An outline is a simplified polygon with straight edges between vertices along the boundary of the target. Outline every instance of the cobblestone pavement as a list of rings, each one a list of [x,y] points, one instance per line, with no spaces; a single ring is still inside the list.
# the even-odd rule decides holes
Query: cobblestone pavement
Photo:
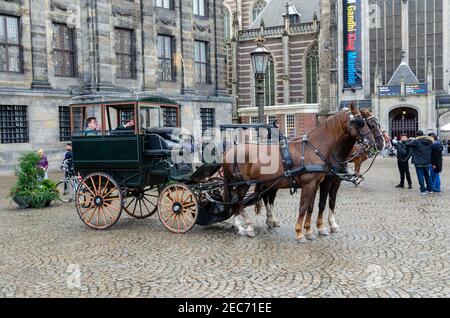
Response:
[[[379,159],[359,189],[346,184],[339,195],[337,211],[341,232],[327,237],[304,243],[296,243],[294,228],[297,213],[298,195],[293,198],[285,191],[276,201],[276,212],[282,224],[277,230],[266,230],[264,216],[256,217],[257,238],[240,237],[228,222],[206,228],[197,226],[186,235],[175,235],[164,229],[155,215],[149,220],[138,221],[125,216],[109,231],[99,232],[88,229],[79,219],[73,206],[57,203],[44,210],[19,210],[4,199],[12,178],[0,178],[0,276],[0,297],[94,297],[98,296],[121,297],[369,297],[450,297],[450,181],[450,163],[448,159],[444,168],[443,183],[444,194],[420,196],[416,182],[414,191],[393,189],[397,181],[396,160]]]

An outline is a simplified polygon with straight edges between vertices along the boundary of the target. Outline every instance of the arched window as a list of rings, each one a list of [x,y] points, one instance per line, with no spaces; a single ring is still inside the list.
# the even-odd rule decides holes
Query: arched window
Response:
[[[252,10],[252,22],[254,22],[262,11],[266,7],[267,3],[265,0],[256,0],[253,5]]]
[[[306,103],[318,103],[318,83],[319,61],[319,56],[318,47],[315,43],[309,50],[306,57],[306,69],[305,67],[306,75]]]
[[[270,57],[268,61],[268,63],[265,76],[262,85],[264,88],[264,106],[271,106],[275,105],[275,99],[276,95],[275,90],[275,66],[274,61],[272,57]],[[259,106],[259,104],[262,100],[259,99],[255,90],[255,94],[256,106]]]
[[[223,7],[224,17],[224,36],[225,42],[227,42],[231,40],[231,15],[230,11],[227,7]]]

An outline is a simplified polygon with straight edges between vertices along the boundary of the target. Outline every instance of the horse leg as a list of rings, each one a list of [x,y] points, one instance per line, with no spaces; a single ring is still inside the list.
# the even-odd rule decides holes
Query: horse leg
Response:
[[[310,182],[303,182],[300,202],[299,209],[299,213],[297,223],[295,228],[297,240],[301,242],[305,240],[305,236],[303,232],[302,233],[303,227],[303,222],[308,209],[310,206],[312,197],[317,189],[317,181],[314,180]]]
[[[319,212],[316,224],[317,226],[318,231],[319,235],[323,236],[327,236],[330,234],[329,233],[328,229],[324,228],[323,217],[326,206],[328,195],[332,182],[332,180],[328,176],[322,184],[321,182],[320,189],[319,211]]]
[[[248,233],[239,217],[242,217],[243,221],[247,224],[248,224],[248,220],[244,217],[244,207],[239,205],[234,207],[233,206],[234,218],[234,223],[239,232],[240,235],[248,235]],[[247,186],[242,186],[230,191],[230,197],[233,198],[232,203],[237,196],[237,201],[242,201],[249,189],[249,187]],[[247,228],[248,230],[248,225]],[[252,227],[251,230],[253,229]],[[253,233],[254,235],[254,230]]]
[[[332,233],[335,233],[339,232],[339,227],[336,222],[335,217],[335,209],[337,193],[339,189],[340,185],[340,181],[336,181],[338,182],[334,182],[330,190],[329,206],[330,210],[329,215],[329,219],[328,219],[330,227]]]
[[[244,210],[244,208],[242,208],[240,212],[240,214],[245,223],[246,223],[247,227],[245,231],[246,231],[247,235],[248,236],[252,238],[255,237],[255,233],[254,230],[253,225],[250,218],[247,216]]]
[[[315,240],[316,238],[314,231],[311,225],[312,215],[313,215],[315,199],[317,192],[318,188],[316,187],[309,204],[306,217],[304,228],[305,230],[305,235],[306,239],[311,240]]]
[[[244,228],[243,223],[242,221],[240,212],[238,212],[234,215],[233,222],[234,220],[234,224],[238,230],[239,235],[243,236],[247,235],[246,229]]]
[[[280,226],[278,221],[275,217],[273,212],[274,208],[274,201],[276,196],[277,190],[275,190],[277,189],[269,191],[269,193],[264,197],[264,201],[266,208],[266,224],[267,224],[269,228],[275,228]]]

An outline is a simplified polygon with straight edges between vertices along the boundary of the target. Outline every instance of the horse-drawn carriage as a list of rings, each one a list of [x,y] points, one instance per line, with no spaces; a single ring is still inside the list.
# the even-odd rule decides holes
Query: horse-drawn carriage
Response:
[[[207,225],[227,220],[238,213],[245,219],[243,209],[262,200],[266,203],[267,225],[276,224],[271,211],[277,189],[302,187],[301,205],[296,229],[299,240],[303,237],[301,228],[306,210],[311,214],[315,195],[326,174],[337,180],[354,181],[358,176],[339,172],[358,138],[369,148],[374,147],[376,138],[379,150],[384,144],[379,125],[370,113],[362,115],[356,106],[352,106],[351,111],[338,113],[304,137],[290,142],[285,141],[279,144],[279,138],[273,138],[272,133],[278,134],[265,125],[221,125],[221,142],[195,146],[192,136],[179,128],[179,104],[167,99],[156,97],[143,97],[132,100],[117,100],[75,103],[71,107],[71,119],[74,168],[83,178],[76,192],[76,207],[81,220],[90,227],[96,229],[107,229],[118,221],[123,210],[134,218],[147,218],[157,212],[161,221],[166,228],[175,233],[187,233],[195,224]],[[263,164],[258,156],[266,151],[275,168],[270,174],[262,174]],[[200,150],[202,159],[197,167],[189,160],[177,160]],[[243,131],[244,142],[238,146],[238,141],[227,138],[230,129],[235,134],[236,129]],[[252,232],[251,224],[246,220],[248,227],[247,233]],[[205,153],[209,154],[209,160],[205,161]],[[264,138],[261,131],[268,131]]]
[[[195,224],[206,225],[226,220],[232,216],[231,211],[218,203],[222,198],[223,180],[218,173],[222,163],[213,161],[194,168],[192,161],[177,162],[176,158],[194,154],[194,149],[204,149],[195,145],[192,135],[179,128],[179,104],[167,99],[158,97],[144,97],[133,100],[117,100],[76,103],[71,104],[71,116],[74,169],[83,177],[76,193],[76,207],[81,220],[91,228],[102,230],[109,228],[118,221],[123,210],[132,217],[139,219],[148,218],[158,211],[159,217],[166,228],[175,233],[184,233],[190,230]],[[167,113],[173,114],[167,119]]]

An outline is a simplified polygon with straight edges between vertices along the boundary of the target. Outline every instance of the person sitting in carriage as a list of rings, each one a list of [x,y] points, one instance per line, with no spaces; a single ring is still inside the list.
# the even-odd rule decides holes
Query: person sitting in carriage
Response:
[[[91,117],[87,119],[86,123],[86,127],[85,132],[86,130],[86,135],[93,135],[98,134],[98,133],[101,129],[96,118],[97,117]]]
[[[130,120],[130,121],[125,124],[122,125],[117,128],[116,130],[134,130],[135,126],[135,123],[133,119]]]

